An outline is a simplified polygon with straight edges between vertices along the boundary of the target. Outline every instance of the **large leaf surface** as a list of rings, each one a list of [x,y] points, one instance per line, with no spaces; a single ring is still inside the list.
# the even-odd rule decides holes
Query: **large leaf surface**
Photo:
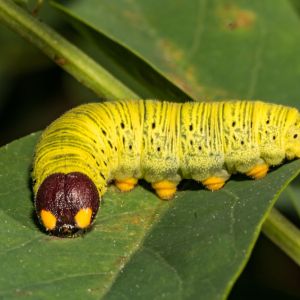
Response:
[[[65,1],[67,7],[58,6],[80,23],[85,24],[90,28],[90,34],[101,33],[98,40],[94,37],[94,43],[107,52],[106,59],[100,60],[109,67],[109,58],[116,49],[107,47],[106,42],[101,38],[103,34],[120,43],[147,62],[155,69],[159,71],[195,99],[218,99],[223,98],[261,99],[277,102],[298,105],[297,100],[299,96],[298,84],[300,77],[300,27],[299,16],[288,1],[274,0],[257,1],[235,0],[208,1],[204,0],[175,1],[171,0],[162,1],[134,0],[88,0]],[[127,57],[119,53],[119,65],[124,60],[123,65],[129,72],[135,70],[135,66],[131,67],[126,65]],[[142,73],[134,73],[136,80],[140,80],[148,74]],[[160,98],[162,94],[152,87],[152,95]],[[149,98],[149,93],[140,92],[141,96]],[[176,94],[165,93],[165,98]],[[119,72],[115,75],[121,78],[123,73]],[[168,91],[170,86],[165,85]]]
[[[139,187],[129,194],[121,194],[112,187],[107,194],[93,230],[80,239],[63,239],[50,236],[42,232],[36,223],[29,176],[34,145],[38,136],[32,135],[0,148],[0,176],[1,180],[0,193],[0,258],[1,264],[0,297],[4,299],[30,297],[41,299],[61,299],[70,295],[75,299],[98,299],[105,294],[107,299],[124,299],[142,297],[146,299],[160,298],[173,299],[191,298],[201,294],[203,299],[221,299],[227,294],[248,258],[268,210],[283,187],[300,171],[300,161],[289,163],[272,172],[264,179],[259,181],[243,180],[231,180],[223,190],[214,193],[202,190],[199,186],[199,191],[186,190],[180,192],[172,202],[159,201],[151,192]]]
[[[101,215],[93,231],[81,238],[73,239],[65,239],[52,237],[42,232],[36,221],[31,190],[30,171],[34,145],[38,135],[31,135],[4,147],[0,151],[0,176],[1,180],[0,195],[0,211],[1,217],[0,236],[2,241],[0,248],[1,273],[0,282],[0,298],[33,296],[37,298],[50,299],[67,297],[74,290],[74,299],[83,299],[87,298],[96,299],[108,289],[113,279],[128,259],[131,254],[139,245],[149,225],[155,218],[155,212],[160,210],[166,204],[157,200],[155,196],[150,193],[145,193],[140,187],[132,194],[125,195],[112,191],[106,195]]]

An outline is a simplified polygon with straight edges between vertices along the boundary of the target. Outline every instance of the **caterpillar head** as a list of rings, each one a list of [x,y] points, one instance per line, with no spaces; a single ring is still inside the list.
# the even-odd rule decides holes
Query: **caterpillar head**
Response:
[[[300,115],[299,117],[295,123],[289,128],[285,137],[286,153],[286,157],[289,159],[300,158]]]
[[[48,176],[43,182],[39,188],[36,196],[35,203],[36,210],[40,221],[47,231],[51,231],[54,235],[71,235],[79,230],[83,230],[89,228],[93,221],[99,207],[99,194],[95,185],[91,179],[83,173],[77,172],[73,172],[68,174],[56,173]]]

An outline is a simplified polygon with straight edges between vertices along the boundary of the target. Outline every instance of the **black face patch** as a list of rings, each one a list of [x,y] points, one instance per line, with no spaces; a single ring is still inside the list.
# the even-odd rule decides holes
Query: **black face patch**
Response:
[[[51,232],[57,235],[71,235],[80,229],[76,227],[75,216],[81,208],[90,208],[92,211],[91,224],[98,210],[100,201],[98,190],[92,180],[84,174],[79,172],[73,172],[68,174],[58,173],[52,174],[45,179],[39,188],[36,196],[35,203],[36,210],[40,219],[40,213],[42,209],[51,212],[56,218],[56,226]]]

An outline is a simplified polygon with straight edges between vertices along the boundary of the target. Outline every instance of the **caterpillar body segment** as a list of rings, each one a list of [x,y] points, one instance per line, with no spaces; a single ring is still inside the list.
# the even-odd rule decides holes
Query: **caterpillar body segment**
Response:
[[[213,176],[206,179],[207,180],[202,181],[202,184],[208,189],[212,191],[215,191],[221,189],[224,185],[226,180],[224,178],[220,177],[217,177]]]
[[[115,184],[119,189],[119,190],[123,192],[127,192],[133,189],[137,183],[138,181],[138,179],[134,178],[126,178],[128,179],[119,180],[115,180]]]
[[[285,158],[292,159],[300,156],[300,114],[295,108],[256,101],[230,101],[206,103],[202,102],[175,103],[150,100],[136,100],[85,104],[71,110],[52,123],[43,133],[37,146],[33,166],[33,175],[35,202],[37,213],[44,227],[51,232],[64,234],[88,228],[93,221],[97,212],[100,200],[106,190],[107,183],[114,180],[121,191],[130,191],[136,184],[138,179],[143,178],[151,183],[158,196],[163,199],[170,199],[175,195],[177,185],[183,178],[196,180],[212,191],[222,188],[231,175],[238,172],[244,173],[253,178],[258,179],[266,175],[269,167],[282,163]]]
[[[269,166],[267,164],[263,163],[264,164],[259,164],[255,166],[250,170],[246,173],[246,175],[253,178],[254,179],[260,179],[266,176],[269,169]]]
[[[163,181],[159,181],[152,183],[152,187],[156,192],[157,195],[163,200],[168,200],[172,199],[176,192],[177,183],[171,181],[165,180],[161,180]]]

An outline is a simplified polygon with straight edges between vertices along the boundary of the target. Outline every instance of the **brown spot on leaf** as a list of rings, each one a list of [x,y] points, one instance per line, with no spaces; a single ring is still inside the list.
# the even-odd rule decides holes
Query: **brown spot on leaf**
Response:
[[[227,29],[232,30],[243,29],[247,29],[252,28],[256,20],[256,15],[254,11],[247,9],[242,9],[234,5],[226,5],[221,8],[218,9],[217,15],[220,17],[222,25]]]
[[[131,219],[129,220],[131,224],[137,225],[141,225],[139,224],[143,223],[143,218],[142,220],[141,216],[137,215],[133,215]]]
[[[126,257],[128,256],[120,256],[116,258],[115,263],[116,266],[122,266],[122,268],[125,264],[128,258]]]
[[[173,41],[169,39],[165,38],[163,39],[158,39],[158,47],[160,51],[163,55],[166,61],[170,60],[172,61],[179,62],[182,60],[184,56],[184,52],[180,47],[173,43]]]

